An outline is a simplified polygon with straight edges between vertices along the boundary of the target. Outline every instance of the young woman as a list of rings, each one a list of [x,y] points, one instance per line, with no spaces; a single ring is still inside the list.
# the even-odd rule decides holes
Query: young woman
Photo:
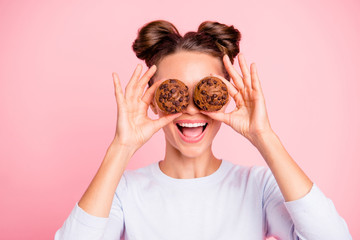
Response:
[[[281,239],[306,239],[310,240],[351,239],[346,223],[338,214],[333,204],[306,175],[286,151],[279,138],[271,127],[268,119],[265,102],[255,64],[251,64],[249,69],[244,57],[239,51],[240,32],[232,26],[210,21],[203,22],[196,32],[189,32],[182,37],[173,24],[160,20],[148,23],[141,28],[132,47],[138,57],[144,60],[149,68],[141,77],[142,67],[138,64],[124,92],[121,88],[118,74],[112,73],[118,110],[116,132],[99,169],[88,188],[63,225],[55,234],[55,239],[118,239],[122,236],[126,239],[154,239],[158,240],[191,239],[245,239],[254,240],[272,236]],[[200,111],[192,101],[182,113],[166,114],[160,110],[154,100],[154,93],[159,84],[168,79],[179,79],[187,85],[192,99],[192,89],[201,79],[210,75],[218,77],[227,85],[230,95],[236,103],[236,108],[225,114],[225,106],[217,112]],[[262,155],[269,168],[257,166],[249,167],[241,166],[215,156],[212,151],[212,143],[223,121],[251,142]],[[164,159],[136,170],[124,170],[133,154],[162,127],[166,142]],[[146,115],[149,107],[160,117],[155,121]],[[237,55],[241,74],[232,65]]]

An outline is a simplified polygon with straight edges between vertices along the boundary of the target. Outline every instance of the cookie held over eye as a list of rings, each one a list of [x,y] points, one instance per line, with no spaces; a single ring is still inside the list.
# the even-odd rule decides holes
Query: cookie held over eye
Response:
[[[186,109],[189,104],[189,96],[188,87],[184,83],[179,80],[175,79],[168,79],[161,83],[157,89],[155,93],[155,99],[158,106],[162,111],[169,113],[176,113],[181,112]]]
[[[213,76],[209,76],[204,78],[195,86],[193,99],[196,106],[200,109],[206,111],[210,111],[210,112],[219,110],[227,103],[229,99],[228,94],[228,90],[226,84],[222,80],[218,78]]]

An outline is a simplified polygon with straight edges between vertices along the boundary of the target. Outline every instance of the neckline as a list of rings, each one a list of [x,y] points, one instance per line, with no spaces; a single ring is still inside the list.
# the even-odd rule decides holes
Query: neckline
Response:
[[[183,179],[174,178],[167,175],[160,169],[159,164],[160,161],[156,162],[152,164],[152,171],[155,177],[162,183],[173,185],[182,186],[196,186],[206,184],[214,183],[220,181],[225,175],[227,171],[230,167],[230,163],[227,161],[223,159],[221,159],[221,163],[219,167],[216,171],[211,174],[207,176],[197,178]]]

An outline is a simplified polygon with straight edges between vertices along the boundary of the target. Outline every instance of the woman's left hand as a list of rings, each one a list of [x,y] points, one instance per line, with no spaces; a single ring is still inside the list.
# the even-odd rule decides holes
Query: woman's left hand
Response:
[[[245,59],[241,52],[238,56],[239,63],[242,74],[242,77],[235,69],[227,55],[224,56],[223,60],[226,69],[233,81],[234,85],[221,76],[214,74],[211,75],[218,77],[227,85],[230,95],[234,100],[236,104],[236,108],[230,113],[225,113],[224,111],[210,112],[200,111],[204,114],[216,120],[221,121],[232,127],[236,131],[244,136],[251,142],[255,141],[257,137],[264,133],[272,132],[267,114],[265,102],[256,68],[255,63],[250,64],[250,72],[247,66]]]

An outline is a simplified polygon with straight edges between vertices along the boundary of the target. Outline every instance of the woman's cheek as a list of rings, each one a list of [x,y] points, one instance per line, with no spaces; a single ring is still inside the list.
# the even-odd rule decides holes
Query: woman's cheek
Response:
[[[171,121],[169,124],[163,127],[164,135],[165,133],[165,138],[169,141],[173,143],[174,141],[174,134],[176,134],[176,130],[175,132],[173,128],[173,124]]]
[[[214,137],[215,137],[220,128],[221,124],[221,122],[219,121],[214,121],[213,125],[214,123],[213,128],[214,128],[213,133]]]

